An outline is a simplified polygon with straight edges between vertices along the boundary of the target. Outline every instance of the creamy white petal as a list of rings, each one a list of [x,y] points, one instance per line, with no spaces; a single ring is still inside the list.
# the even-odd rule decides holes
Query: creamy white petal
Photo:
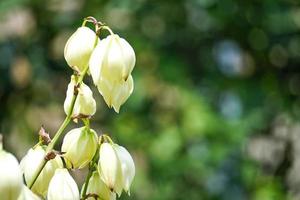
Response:
[[[128,66],[126,64],[126,60],[123,53],[122,47],[120,44],[119,39],[120,39],[118,35],[111,35],[106,38],[110,41],[109,42],[107,48],[107,50],[102,63],[101,76],[102,76],[112,81],[119,81],[123,79],[123,80],[129,75],[123,73],[129,71],[127,70]]]
[[[119,81],[112,81],[102,78],[101,77],[100,83],[98,87],[98,89],[100,93],[103,97],[106,103],[109,107],[113,107],[116,112],[118,113],[120,108],[126,101],[132,93],[134,88],[134,84],[132,76],[130,75],[126,81],[123,80]]]
[[[0,146],[0,194],[1,199],[10,200],[16,200],[21,192],[22,191],[23,183],[22,175],[21,171],[19,167],[19,164],[16,158],[11,154],[3,150],[2,151]]]
[[[114,86],[114,82],[112,82],[106,79],[102,78],[101,78],[97,87],[99,92],[103,96],[104,100],[108,106],[108,107],[112,107],[112,99],[114,94],[113,93]]]
[[[122,174],[123,180],[123,186],[124,190],[130,194],[130,186],[132,182],[135,175],[135,165],[133,160],[130,154],[124,147],[117,145],[115,145],[115,149],[117,153],[119,159],[121,163]]]
[[[102,179],[105,184],[111,189],[115,191],[117,182],[117,179],[121,171],[120,164],[120,162],[114,149],[112,145],[108,143],[104,143],[100,145],[99,158],[99,172]]]
[[[136,58],[135,53],[132,47],[125,39],[121,38],[120,39],[118,42],[120,42],[120,46],[122,46],[122,51],[125,64],[127,67],[124,69],[123,74],[128,76],[128,75],[132,73],[134,67],[136,62]]]
[[[102,65],[104,56],[105,56],[108,48],[107,47],[109,42],[110,41],[106,38],[99,42],[93,51],[90,58],[89,63],[89,67],[90,73],[92,77],[93,81],[95,85],[99,85],[100,78],[101,74]]]
[[[79,191],[76,183],[67,170],[68,169],[56,169],[55,174],[51,180],[49,186],[47,197],[48,200],[79,200],[80,198]]]
[[[112,105],[114,109],[118,114],[120,109],[121,105],[123,105],[132,93],[134,88],[134,84],[132,76],[130,75],[127,80],[128,81],[123,81],[120,83],[115,85],[112,92],[113,96],[112,101]]]

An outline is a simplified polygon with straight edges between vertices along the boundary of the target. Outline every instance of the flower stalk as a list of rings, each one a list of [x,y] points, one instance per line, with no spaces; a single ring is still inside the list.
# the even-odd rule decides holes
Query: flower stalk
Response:
[[[37,186],[45,186],[39,182],[45,180],[44,174],[48,169],[54,158],[60,160],[61,166],[55,169],[55,174],[48,175],[50,181],[43,193],[47,193],[47,199],[52,200],[65,199],[64,194],[60,195],[65,189],[68,195],[72,195],[71,199],[78,200],[84,200],[92,197],[96,199],[115,200],[117,196],[120,196],[123,190],[130,195],[130,186],[135,175],[135,166],[132,157],[125,148],[114,143],[108,135],[104,134],[99,138],[97,134],[90,126],[90,118],[96,113],[96,103],[91,90],[83,81],[86,72],[91,76],[95,85],[109,107],[114,109],[118,113],[121,107],[132,93],[134,86],[133,79],[131,74],[135,64],[136,59],[134,50],[127,41],[116,34],[105,24],[97,20],[93,17],[86,17],[81,25],[71,36],[66,43],[64,51],[64,56],[69,67],[73,69],[73,74],[67,89],[64,105],[64,109],[66,116],[64,120],[54,135],[52,140],[42,127],[39,134],[39,143],[31,151],[35,151],[40,147],[43,153],[39,155],[38,165],[32,171],[29,167],[27,186],[34,191]],[[88,166],[88,173],[80,194],[77,186],[67,169],[80,169]],[[71,121],[77,122],[79,118],[84,123],[83,127],[70,130],[68,133],[64,133],[66,128]],[[57,153],[54,149],[58,141],[65,134],[61,148],[61,153]],[[110,34],[105,38],[100,40],[100,32],[107,30]],[[85,25],[91,22],[95,27],[95,32]],[[66,180],[70,187],[64,188],[61,184]],[[2,146],[0,134],[0,151]]]
[[[86,178],[85,182],[83,186],[81,197],[82,197],[82,200],[86,199],[87,195],[88,194],[86,194],[89,182],[90,179],[93,173],[96,169],[97,162],[99,155],[99,148],[98,148],[89,166],[89,169],[88,174]]]
[[[72,115],[76,99],[77,99],[78,93],[76,90],[76,89],[81,83],[82,82],[85,75],[88,70],[88,66],[87,65],[83,72],[79,77],[77,82],[77,86],[76,85],[75,88],[71,103],[70,110],[69,108],[68,114],[58,130],[55,134],[52,140],[49,144],[46,149],[46,155],[50,152],[52,151],[58,140],[61,136],[63,132],[71,120],[72,119]],[[33,177],[34,177],[31,182],[28,183],[28,187],[31,189],[33,186],[38,177],[48,161],[48,159],[43,159],[43,160],[39,165]]]

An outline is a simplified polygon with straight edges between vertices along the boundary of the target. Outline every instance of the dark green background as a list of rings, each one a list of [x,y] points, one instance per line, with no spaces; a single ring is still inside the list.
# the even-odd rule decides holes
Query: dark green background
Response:
[[[132,188],[132,193],[129,199],[124,193],[120,199],[159,200],[190,200],[207,199],[237,200],[252,199],[263,200],[298,199],[300,188],[300,160],[299,156],[300,130],[299,122],[300,104],[299,100],[300,90],[300,2],[296,0],[220,0],[133,0],[111,1],[89,0],[0,0],[0,132],[4,135],[5,148],[14,153],[20,158],[25,154],[28,148],[37,142],[37,132],[42,124],[52,135],[65,117],[62,107],[66,89],[72,70],[67,65],[63,57],[63,50],[66,40],[81,24],[84,17],[91,15],[108,24],[114,32],[125,38],[135,49],[137,61],[133,74],[135,85],[135,90],[129,99],[121,108],[120,115],[108,109],[97,90],[92,86],[91,77],[84,80],[91,85],[97,102],[97,112],[90,125],[99,133],[109,133],[115,142],[124,146],[132,153],[136,164],[137,172]],[[81,173],[74,173],[78,180],[82,180]]]

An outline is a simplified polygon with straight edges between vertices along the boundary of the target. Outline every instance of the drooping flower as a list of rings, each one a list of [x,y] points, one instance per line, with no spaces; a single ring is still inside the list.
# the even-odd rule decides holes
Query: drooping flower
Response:
[[[130,187],[132,182],[135,175],[135,167],[134,162],[130,154],[124,147],[117,145],[114,146],[114,147],[119,159],[121,164],[122,176],[122,182],[123,188],[129,195],[130,193]]]
[[[49,183],[54,174],[55,170],[58,168],[64,167],[61,159],[58,155],[55,158],[47,162],[47,163],[41,172],[31,189],[35,193],[45,197],[48,189]],[[44,160],[46,153],[42,146],[38,146],[33,149],[30,149],[20,163],[20,166],[24,174],[25,179],[26,183],[27,183],[31,182],[34,177],[34,173],[37,169],[40,163]]]
[[[22,174],[20,168],[19,169],[19,164],[17,160],[12,154],[2,150],[2,145],[0,140],[0,195],[1,199],[10,200],[16,200],[20,194],[22,190],[23,184]]]
[[[93,99],[93,94],[91,90],[87,85],[82,82],[77,90],[78,90],[78,95],[75,102],[72,115],[74,117],[81,115],[86,116],[91,116],[95,114],[96,110],[96,102],[94,98]],[[68,85],[68,88],[66,94],[66,98],[64,104],[64,110],[67,115],[71,106],[74,93],[74,88],[76,85],[75,75],[71,77],[71,81]]]
[[[132,158],[128,151],[123,147],[116,144],[104,143],[100,146],[98,167],[100,176],[103,181],[111,190],[116,192],[120,196],[123,189],[130,195],[130,186],[132,182],[135,175],[135,166]]]
[[[47,200],[79,200],[80,198],[78,187],[76,183],[69,173],[67,169],[63,168],[65,169],[58,169],[56,170],[54,175],[50,182],[47,196]]]
[[[135,54],[134,50],[126,40],[122,38],[115,34],[112,34],[98,43],[92,54],[89,62],[89,66],[92,77],[95,84],[98,85],[99,79],[101,77],[114,81],[127,80],[133,69],[136,61]]]
[[[64,151],[64,155],[63,155],[66,160],[66,165],[67,163],[68,168],[76,168],[80,169],[86,166],[92,159],[96,152],[97,148],[97,139],[98,137],[95,131],[91,129],[89,129],[85,127],[80,127],[82,128],[77,128],[73,129],[66,134],[63,140],[62,148],[61,149],[63,153]]]
[[[106,103],[109,107],[113,107],[116,112],[119,112],[120,106],[125,103],[125,102],[131,94],[133,90],[134,85],[133,80],[131,73],[134,67],[136,59],[135,54],[133,48],[129,45],[127,41],[117,35],[113,34],[100,41],[94,50],[92,54],[90,59],[89,66],[90,72],[94,83],[97,87],[100,93],[103,97]]]
[[[81,27],[76,30],[68,40],[65,46],[64,52],[64,56],[69,66],[75,70],[79,72],[82,72],[88,65],[91,54],[96,44],[99,40],[95,32],[87,27]]]

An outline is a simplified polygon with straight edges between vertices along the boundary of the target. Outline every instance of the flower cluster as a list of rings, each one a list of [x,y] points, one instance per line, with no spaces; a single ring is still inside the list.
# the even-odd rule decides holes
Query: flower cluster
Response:
[[[90,74],[94,84],[108,106],[119,112],[120,108],[130,96],[133,90],[133,79],[131,74],[135,64],[135,54],[133,49],[127,41],[112,32],[110,28],[92,17],[88,17],[84,21],[82,27],[78,28],[68,40],[64,50],[64,56],[67,63],[74,71],[67,89],[64,104],[64,110],[66,114],[66,118],[52,140],[47,132],[42,127],[39,133],[39,142],[27,152],[19,164],[15,157],[2,149],[2,144],[0,140],[0,190],[1,198],[8,200],[36,200],[40,199],[55,200],[70,200],[91,199],[114,200],[121,195],[123,190],[130,196],[130,187],[135,175],[135,167],[133,159],[128,151],[123,147],[113,142],[109,135],[98,135],[96,131],[90,128],[90,119],[96,112],[96,103],[91,89],[83,81],[85,75]],[[88,174],[80,192],[78,186],[68,170],[76,170],[88,167]],[[64,135],[60,151],[54,149],[55,145],[67,126],[72,120],[78,124],[79,119],[85,125],[71,130]],[[108,30],[111,34],[103,39],[99,37],[102,30]],[[87,22],[92,22],[95,27],[95,31],[85,26]]]
[[[79,73],[83,73],[88,68],[95,85],[109,107],[113,107],[116,112],[119,112],[121,105],[125,103],[125,102],[131,94],[134,86],[133,79],[131,74],[136,62],[135,53],[133,49],[127,41],[115,34],[110,30],[111,34],[105,38],[101,40],[97,37],[97,33],[86,27],[81,27],[68,39],[64,52],[64,56],[69,66]],[[83,102],[95,102],[88,86],[84,85],[80,92],[81,98]],[[95,106],[82,111],[75,105],[74,109],[76,110],[75,114],[93,115],[95,112]],[[73,90],[74,81],[71,80],[68,88],[66,101],[65,102],[65,111],[71,101],[69,97]]]

